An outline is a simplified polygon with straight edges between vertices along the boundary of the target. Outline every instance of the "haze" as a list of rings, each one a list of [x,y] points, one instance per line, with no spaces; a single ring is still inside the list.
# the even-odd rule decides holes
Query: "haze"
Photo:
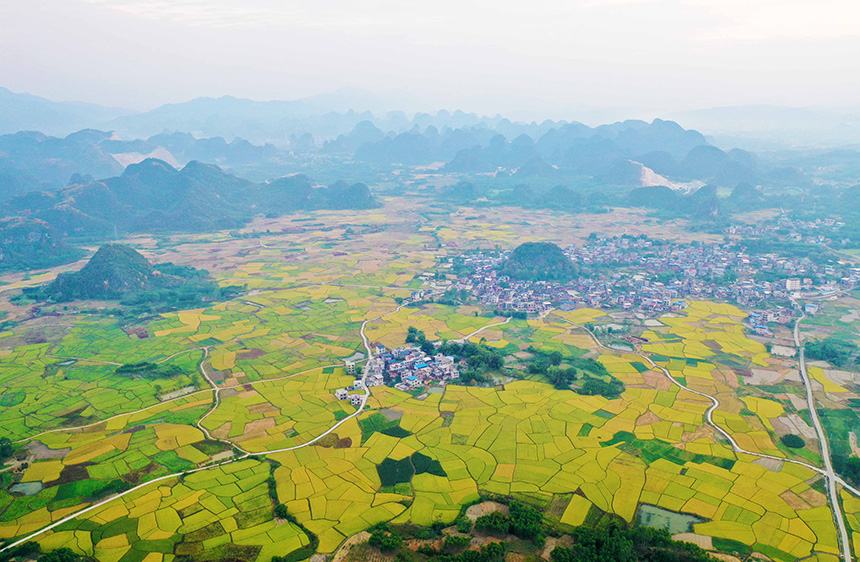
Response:
[[[359,3],[336,0],[306,2],[199,0],[37,0],[25,2],[4,2],[0,10],[0,83],[11,89],[59,100],[79,100],[140,110],[201,96],[231,95],[259,99],[294,99],[342,88],[357,88],[383,95],[393,109],[431,110],[446,107],[491,114],[570,117],[570,111],[614,107],[630,117],[705,107],[753,104],[801,106],[844,106],[855,104],[860,86],[860,61],[849,53],[860,53],[860,4],[851,0],[756,0],[651,0],[487,2],[445,0],[423,4],[375,0]]]

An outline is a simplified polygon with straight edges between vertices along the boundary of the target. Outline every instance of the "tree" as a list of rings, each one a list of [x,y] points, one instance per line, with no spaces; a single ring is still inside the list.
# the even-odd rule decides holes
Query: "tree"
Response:
[[[844,476],[855,484],[860,486],[860,457],[855,456],[851,456],[844,462]]]
[[[492,513],[478,517],[475,522],[475,528],[479,530],[491,533],[506,534],[509,532],[510,526],[510,521],[509,517],[499,512],[492,512]]]
[[[3,437],[0,440],[0,462],[4,461],[8,458],[11,457],[14,451],[14,447],[10,439]]]

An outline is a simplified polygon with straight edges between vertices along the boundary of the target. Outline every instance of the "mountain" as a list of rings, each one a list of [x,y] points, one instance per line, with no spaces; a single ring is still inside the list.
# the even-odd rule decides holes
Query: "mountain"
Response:
[[[181,279],[157,272],[144,256],[129,246],[122,244],[113,243],[102,246],[80,271],[73,273],[62,273],[46,289],[47,294],[59,302],[77,299],[113,299],[129,293],[139,293],[161,288],[174,287],[181,284]]]
[[[717,187],[713,185],[705,185],[693,192],[686,194],[662,185],[655,185],[637,188],[628,193],[627,200],[630,205],[654,209],[669,216],[678,217],[688,217],[707,220],[714,220],[723,216],[724,212],[720,200],[717,195]]]
[[[37,188],[43,183],[57,187],[65,185],[74,173],[89,174],[95,177],[108,177],[121,172],[123,167],[109,152],[100,147],[101,143],[111,138],[110,133],[88,129],[70,134],[63,138],[49,136],[39,132],[20,132],[13,134],[0,136],[0,172],[19,178],[34,178],[29,184]],[[25,185],[17,189],[21,192],[31,190]]]
[[[696,131],[684,129],[676,123],[657,119],[650,123],[632,120],[592,128],[580,123],[569,123],[547,130],[535,141],[523,134],[509,142],[501,135],[494,135],[486,142],[475,143],[457,152],[444,168],[446,172],[465,173],[485,173],[500,170],[512,170],[515,177],[553,178],[566,175],[587,176],[602,184],[636,187],[655,183],[669,185],[674,180],[694,180],[738,183],[739,178],[750,179],[753,175],[749,168],[754,160],[749,153],[741,151],[731,156],[709,145],[705,137]],[[723,156],[728,165],[720,161],[710,149]],[[481,138],[474,130],[470,132],[477,142]],[[362,160],[364,153],[357,152],[355,157]]]
[[[64,136],[81,129],[99,126],[120,116],[130,114],[129,110],[103,107],[97,105],[73,102],[56,102],[40,97],[24,93],[15,93],[0,86],[0,134],[14,133],[21,131],[40,131],[46,134]]]
[[[727,153],[714,146],[703,145],[692,148],[678,164],[677,169],[677,176],[685,180],[699,180],[724,185],[736,186],[740,182],[755,183],[759,180],[754,169],[756,162],[754,156],[747,152],[736,149]]]
[[[65,236],[102,239],[118,232],[210,231],[237,228],[258,214],[281,214],[302,210],[327,209],[367,209],[378,205],[367,186],[361,183],[336,182],[328,187],[316,186],[307,176],[290,176],[263,183],[254,183],[226,173],[217,166],[193,161],[178,169],[161,160],[147,159],[142,162],[128,166],[120,175],[99,181],[87,181],[79,175],[78,182],[53,191],[33,191],[11,198],[0,207],[0,216],[26,216],[42,220]]]
[[[728,199],[729,203],[735,206],[739,209],[750,210],[761,207],[766,203],[766,199],[761,189],[748,183],[739,183],[731,193]]]
[[[579,270],[563,252],[560,247],[552,243],[540,242],[527,242],[515,248],[500,270],[502,274],[518,280],[567,281],[579,275]]]
[[[350,130],[362,121],[375,119],[373,114],[367,111],[359,112],[351,110],[341,113],[321,109],[319,105],[298,100],[292,101],[258,101],[227,96],[217,98],[203,97],[180,103],[167,104],[146,112],[119,117],[109,122],[108,126],[123,136],[131,138],[145,138],[169,131],[192,133],[202,137],[223,137],[230,142],[237,136],[258,144],[273,142],[283,146],[290,135],[300,136],[309,132],[318,137],[333,138]]]
[[[0,271],[11,269],[37,269],[56,266],[74,261],[83,256],[84,252],[67,245],[62,236],[50,225],[46,222],[41,220],[22,217],[9,217],[0,219]]]

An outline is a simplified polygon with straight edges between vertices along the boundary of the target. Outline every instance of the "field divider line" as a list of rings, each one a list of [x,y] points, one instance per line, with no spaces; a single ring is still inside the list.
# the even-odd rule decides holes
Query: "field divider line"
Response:
[[[709,399],[713,403],[706,411],[706,420],[718,433],[726,438],[732,448],[733,452],[773,460],[795,464],[811,470],[823,476],[827,475],[825,470],[802,461],[746,450],[739,446],[727,431],[714,422],[712,416],[713,412],[720,406],[720,402],[714,397],[702,392],[691,389],[680,383],[664,368],[652,361],[650,357],[635,351],[630,353],[647,361],[650,365],[664,374],[670,381],[681,389],[696,395]],[[590,329],[584,326],[563,318],[560,318],[565,322],[584,330],[588,333],[599,347],[615,352],[619,351],[603,344]],[[854,488],[846,485],[845,487],[860,496],[860,492]],[[843,479],[837,477],[838,481],[844,485]]]
[[[117,414],[101,420],[84,425],[66,428],[60,428],[49,430],[27,437],[14,441],[13,444],[19,444],[49,434],[61,432],[78,432],[123,416],[131,416],[156,407],[200,394],[212,392],[213,388],[205,388],[174,398],[153,404],[134,411]],[[220,387],[221,390],[225,390],[237,388],[247,385],[251,386],[262,383],[279,381],[306,374],[315,370],[320,369],[339,366],[341,364],[337,363],[314,367],[303,371],[280,377],[259,380],[227,386]]]
[[[371,393],[366,384],[367,371],[361,376],[365,392],[360,405],[356,412],[340,421],[324,433],[305,443],[288,448],[254,453],[245,452],[240,456],[211,465],[201,467],[183,472],[171,474],[154,479],[80,510],[46,526],[14,542],[0,548],[0,552],[16,547],[60,525],[105,505],[110,502],[155,483],[186,474],[190,474],[240,461],[255,455],[263,455],[294,450],[309,446],[329,434],[342,424],[360,414],[364,408]],[[368,360],[374,356],[365,332],[366,326],[371,322],[400,311],[404,305],[399,305],[396,309],[371,319],[366,320],[361,324],[360,335],[368,355]],[[315,370],[321,367],[316,367],[307,371],[281,378],[287,378]],[[204,375],[210,383],[214,384],[204,370]],[[201,369],[208,353],[208,349],[201,363]],[[233,443],[227,440],[219,440],[226,442],[235,447]],[[208,392],[214,389],[208,389],[200,392]],[[255,382],[267,382],[274,379],[268,379],[264,381]],[[243,385],[237,385],[233,388]]]

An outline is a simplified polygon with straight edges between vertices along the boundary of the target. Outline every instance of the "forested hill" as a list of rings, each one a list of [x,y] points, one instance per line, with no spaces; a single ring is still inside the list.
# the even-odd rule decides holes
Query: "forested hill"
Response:
[[[181,279],[172,276],[158,274],[146,258],[130,246],[112,243],[102,246],[83,268],[79,272],[62,274],[46,288],[46,292],[60,301],[70,300],[76,298],[115,298],[125,294],[152,290],[181,284]]]
[[[60,274],[55,281],[46,286],[25,289],[25,295],[35,300],[45,300],[55,302],[66,302],[74,300],[119,300],[121,304],[134,306],[141,312],[154,312],[195,307],[214,300],[232,296],[242,288],[234,287],[221,288],[210,277],[207,271],[166,263],[153,266],[144,256],[130,246],[117,243],[103,245],[80,271]]]
[[[68,245],[60,234],[46,222],[41,220],[21,217],[0,218],[0,271],[19,268],[37,269],[58,265],[76,260],[83,256],[84,252]]]
[[[573,279],[579,274],[579,270],[563,252],[560,247],[552,243],[540,242],[527,242],[514,249],[507,261],[502,266],[501,273],[518,280],[567,281]]]

